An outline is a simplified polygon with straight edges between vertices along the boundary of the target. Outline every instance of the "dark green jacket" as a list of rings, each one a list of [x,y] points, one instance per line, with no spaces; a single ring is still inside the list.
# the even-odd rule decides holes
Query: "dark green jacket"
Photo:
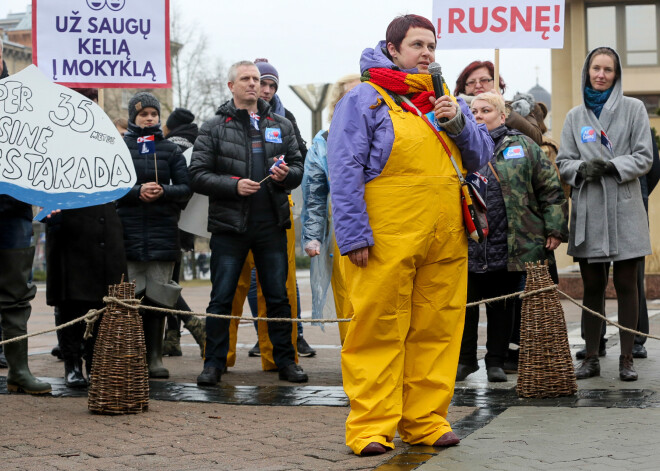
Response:
[[[525,271],[525,263],[549,260],[550,263],[554,263],[554,254],[545,249],[546,237],[553,236],[564,241],[568,241],[568,205],[555,167],[538,145],[524,135],[506,135],[495,149],[495,156],[491,163],[497,175],[505,204],[508,224],[508,257],[507,270],[512,271]]]

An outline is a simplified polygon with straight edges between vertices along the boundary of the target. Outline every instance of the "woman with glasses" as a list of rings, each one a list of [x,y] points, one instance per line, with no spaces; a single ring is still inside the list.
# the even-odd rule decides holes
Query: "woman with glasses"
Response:
[[[545,127],[543,121],[545,116],[542,107],[534,101],[530,94],[516,94],[512,102],[506,102],[506,117],[505,126],[509,129],[518,131],[531,139],[540,147],[547,141],[543,135]],[[464,68],[457,80],[454,95],[462,98],[471,106],[472,101],[481,94],[492,91],[503,95],[506,89],[506,84],[500,74],[497,89],[495,89],[494,72],[494,64],[489,61],[473,61]],[[476,340],[479,318],[477,310],[475,318],[474,311],[468,310],[466,314],[465,331],[464,335]],[[509,343],[519,344],[519,335],[522,303],[517,300],[513,329]],[[517,371],[519,349],[510,349],[504,368],[506,372],[513,373]],[[477,370],[476,361],[469,361],[470,365],[466,367],[462,357],[457,374],[457,380],[462,382],[468,374]],[[558,282],[557,266],[553,264],[550,269],[554,282]],[[521,281],[520,290],[524,288],[525,278],[524,275]]]
[[[506,105],[508,114],[505,124],[508,128],[515,129],[528,136],[538,145],[542,145],[542,133],[538,123],[543,119],[542,108],[527,94],[517,94],[513,102],[507,102]],[[462,98],[470,105],[475,96],[495,89],[494,78],[494,64],[489,61],[473,61],[462,71],[457,80],[454,95]],[[506,89],[506,84],[500,75],[499,80],[499,92],[503,95]]]
[[[504,100],[498,93],[490,91],[473,98],[471,110],[477,122],[486,125],[495,145],[492,161],[466,178],[476,184],[486,201],[489,230],[488,236],[481,244],[468,240],[468,303],[510,294],[517,291],[524,276],[525,264],[529,262],[546,261],[551,265],[555,265],[554,251],[562,241],[568,240],[567,215],[568,205],[555,167],[540,147],[518,131],[505,126],[506,113]],[[507,382],[505,366],[516,305],[515,300],[505,300],[486,304],[487,336],[485,362],[488,382]],[[456,380],[462,380],[478,369],[477,354],[479,307],[467,308]]]

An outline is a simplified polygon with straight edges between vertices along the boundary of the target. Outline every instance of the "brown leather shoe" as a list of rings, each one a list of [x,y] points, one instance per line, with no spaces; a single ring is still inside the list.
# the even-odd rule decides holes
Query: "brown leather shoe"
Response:
[[[452,446],[456,445],[460,443],[460,439],[458,437],[455,433],[450,431],[441,436],[433,445],[435,447],[445,447]]]
[[[575,375],[576,379],[584,379],[600,375],[600,367],[599,360],[597,355],[593,355],[591,356],[587,356],[575,370]]]
[[[361,451],[360,456],[371,456],[380,455],[386,453],[389,449],[381,444],[377,442],[371,442]]]
[[[628,355],[620,355],[619,360],[619,373],[621,381],[635,381],[638,379],[638,375],[634,367],[633,362],[633,358],[632,353]]]

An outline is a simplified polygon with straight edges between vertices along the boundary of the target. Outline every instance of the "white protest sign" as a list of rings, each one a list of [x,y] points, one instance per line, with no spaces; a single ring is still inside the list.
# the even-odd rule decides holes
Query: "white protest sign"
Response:
[[[33,61],[45,75],[53,81],[70,87],[115,88],[167,88],[171,87],[169,32],[169,0],[33,0]]]
[[[130,152],[111,120],[97,104],[78,93],[50,81],[32,64],[19,73],[0,80],[0,194],[7,194],[27,203],[45,208],[37,219],[54,210],[98,205],[118,199],[129,191],[136,182],[136,175]]]
[[[517,48],[563,48],[564,34],[564,0],[433,0],[433,23],[437,31],[437,49],[494,49]]]
[[[195,235],[206,238],[211,238],[211,234],[208,230],[208,218],[209,200],[208,196],[194,193],[184,209],[181,213],[178,225],[180,229]],[[193,149],[189,147],[183,154],[186,160],[188,166],[190,165]]]

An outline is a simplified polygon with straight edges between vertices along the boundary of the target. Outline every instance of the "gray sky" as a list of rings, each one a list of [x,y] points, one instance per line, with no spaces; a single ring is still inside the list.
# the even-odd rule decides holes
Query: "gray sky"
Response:
[[[251,0],[247,2],[219,0],[169,0],[178,7],[186,23],[207,33],[213,55],[219,57],[227,66],[236,61],[266,57],[278,70],[280,77],[279,95],[287,108],[297,117],[304,139],[311,139],[310,113],[306,107],[289,89],[287,85],[334,81],[345,74],[359,71],[359,59],[363,48],[375,46],[379,40],[384,39],[386,27],[396,15],[408,13],[419,14],[430,18],[432,14],[432,0],[381,0],[377,1],[337,0],[326,2],[303,0]],[[551,91],[550,49],[512,49],[500,51],[500,71],[507,84],[506,98],[511,98],[516,91],[526,91],[536,84],[537,76],[540,85]],[[472,60],[493,60],[495,52],[491,49],[477,50],[440,50],[436,52],[436,60],[442,67],[444,77],[452,91],[459,72]],[[0,0],[0,17],[5,17],[7,13],[25,11],[27,0]]]

